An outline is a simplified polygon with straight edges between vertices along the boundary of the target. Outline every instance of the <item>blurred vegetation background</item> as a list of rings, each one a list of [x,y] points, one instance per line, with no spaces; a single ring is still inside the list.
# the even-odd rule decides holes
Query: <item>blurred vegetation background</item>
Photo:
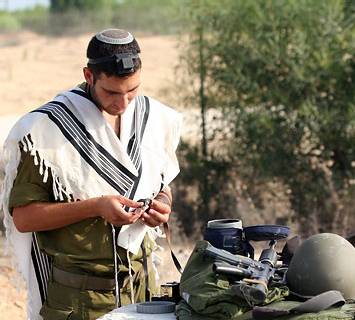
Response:
[[[191,239],[197,238],[208,220],[220,218],[241,218],[245,225],[271,223],[290,225],[294,231],[306,236],[317,232],[333,232],[343,235],[355,233],[355,30],[355,1],[336,0],[130,0],[51,0],[49,8],[38,6],[32,9],[12,12],[0,11],[0,32],[15,32],[25,28],[51,36],[57,36],[87,32],[114,25],[147,34],[170,34],[180,38],[180,63],[177,72],[176,91],[181,92],[180,103],[198,111],[198,120],[201,125],[199,141],[182,140],[179,150],[181,173],[174,182],[175,202],[175,221],[182,233]]]
[[[175,10],[181,7],[178,0],[150,0],[150,1],[138,0],[49,0],[49,7],[37,5],[29,9],[19,10],[9,12],[4,10],[0,12],[0,32],[17,31],[23,29],[31,30],[38,33],[52,36],[69,35],[74,35],[79,33],[95,31],[99,28],[109,27],[113,25],[117,25],[135,32],[143,32],[149,34],[168,34],[177,33],[179,15]]]

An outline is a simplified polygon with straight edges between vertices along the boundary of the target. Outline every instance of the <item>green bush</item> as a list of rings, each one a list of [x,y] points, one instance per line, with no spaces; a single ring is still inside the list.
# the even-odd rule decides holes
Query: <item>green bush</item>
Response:
[[[179,22],[177,18],[176,10],[179,6],[179,0],[170,0],[164,1],[160,0],[144,1],[140,0],[124,1],[119,2],[110,0],[94,1],[76,1],[52,1],[50,9],[40,6],[30,9],[17,11],[12,14],[22,27],[40,33],[55,35],[75,34],[87,32],[92,32],[102,29],[112,27],[126,28],[134,32],[142,32],[152,34],[164,34],[176,32]]]
[[[51,0],[50,3],[50,8],[52,12],[59,12],[61,13],[66,12],[72,10],[78,10],[82,11],[88,10],[86,11],[100,10],[104,8],[108,9],[109,8],[113,6],[115,2],[114,0]]]
[[[167,34],[176,33],[180,25],[179,14],[179,10],[181,10],[181,4],[179,0],[153,0],[149,1],[139,0],[131,0],[129,1],[120,1],[114,8],[114,22],[118,25],[133,31],[144,32],[155,34]]]
[[[222,117],[228,119],[229,134],[219,141],[215,130],[210,131],[206,140],[225,150],[224,155],[218,157],[219,161],[235,165],[239,175],[251,187],[263,183],[266,189],[269,182],[281,181],[288,192],[294,214],[293,219],[299,222],[304,232],[330,231],[344,233],[351,231],[351,208],[354,204],[355,162],[355,24],[354,7],[350,1],[278,0],[247,0],[243,1],[225,0],[220,1],[202,0],[193,2],[185,1],[188,14],[186,18],[190,42],[188,55],[189,70],[201,79],[205,87],[204,98],[207,108],[220,108]]]
[[[37,32],[44,32],[44,30],[48,30],[49,20],[49,13],[47,8],[42,6],[36,6],[33,8],[24,10],[20,10],[13,13],[17,20],[21,23],[21,27],[24,29],[28,29]]]
[[[0,32],[4,32],[15,31],[19,30],[21,28],[21,24],[15,16],[7,12],[1,11],[0,12]]]

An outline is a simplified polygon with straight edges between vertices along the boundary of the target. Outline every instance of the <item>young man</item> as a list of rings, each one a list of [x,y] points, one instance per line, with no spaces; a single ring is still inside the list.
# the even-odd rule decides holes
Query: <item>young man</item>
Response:
[[[154,228],[168,221],[171,210],[172,198],[168,185],[179,172],[175,151],[179,140],[181,117],[177,112],[151,98],[138,95],[141,68],[140,49],[137,42],[129,32],[117,29],[109,29],[98,33],[91,40],[87,49],[88,64],[83,70],[86,82],[71,90],[61,93],[50,102],[26,115],[14,126],[5,143],[6,174],[3,192],[3,206],[6,216],[7,233],[13,245],[19,268],[26,279],[29,291],[29,319],[94,319],[120,305],[149,299],[155,288],[150,255],[154,247]]]

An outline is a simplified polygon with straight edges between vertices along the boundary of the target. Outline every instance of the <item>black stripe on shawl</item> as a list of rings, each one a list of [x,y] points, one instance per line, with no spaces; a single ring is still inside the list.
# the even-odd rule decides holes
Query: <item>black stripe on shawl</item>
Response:
[[[105,149],[97,142],[95,140],[91,134],[87,131],[85,125],[79,121],[76,117],[71,111],[64,103],[57,101],[52,101],[51,103],[58,105],[58,106],[63,108],[63,112],[64,110],[70,117],[73,121],[81,130],[85,136],[89,141],[93,143],[98,152],[100,153],[108,159],[114,166],[118,168],[118,170],[128,177],[129,178],[133,180],[137,177],[133,174],[125,167]]]
[[[62,105],[58,105],[57,103],[50,102],[50,103],[42,107],[43,110],[51,112],[55,118],[58,118],[58,121],[62,122],[64,126],[66,126],[68,133],[74,138],[75,138],[85,153],[89,154],[91,159],[97,161],[101,166],[108,176],[110,176],[113,180],[117,180],[117,184],[122,184],[124,188],[122,189],[129,189],[133,181],[129,177],[125,176],[125,172],[117,170],[117,163],[120,165],[118,161],[114,158],[103,148],[98,144],[95,145],[87,136],[85,133],[86,129],[85,126],[79,127],[77,123],[67,114],[62,110]],[[115,162],[116,166],[111,163],[112,161]],[[112,158],[108,159],[107,160],[107,155]],[[98,149],[103,152],[99,153]],[[122,167],[127,171],[129,172],[126,168]]]
[[[148,119],[150,111],[150,104],[149,100],[145,95],[144,97],[144,103],[145,107],[142,111],[141,117],[143,117],[142,120],[142,124],[131,138],[128,145],[127,149],[127,153],[132,157],[134,153],[132,155],[132,147],[134,144],[134,138],[135,140],[137,136],[137,134],[140,139],[138,141],[139,143],[138,148],[139,148],[138,152],[137,164],[139,164],[139,167],[137,168],[138,172],[138,177],[135,181],[130,193],[129,196],[130,199],[133,199],[134,196],[138,187],[142,172],[142,166],[141,159],[140,146],[146,126]],[[135,111],[136,112],[138,112],[138,105]]]
[[[124,188],[118,183],[109,175],[103,171],[86,151],[82,148],[78,142],[80,137],[72,135],[65,126],[64,122],[60,120],[55,116],[53,111],[47,110],[46,106],[32,111],[33,112],[38,112],[46,114],[58,127],[71,144],[76,148],[79,153],[92,168],[108,183],[121,194],[123,194],[128,191],[129,188]],[[62,112],[64,116],[69,116],[72,121],[77,125],[84,135],[87,140],[91,142],[94,146],[94,152],[100,154],[106,158],[109,163],[113,165],[117,172],[126,177],[126,183],[131,184],[137,178],[111,155],[111,154],[95,141],[91,134],[87,131],[85,127],[68,108],[65,104],[57,101],[53,101],[49,104],[53,104],[59,107]]]
[[[144,132],[148,118],[150,110],[150,105],[148,97],[144,96],[145,104],[146,108],[143,119],[142,128],[140,132],[140,141],[142,140]]]
[[[74,89],[69,92],[71,92],[81,96],[85,98],[86,98],[91,101],[91,98],[90,100],[88,94],[84,91],[79,90],[75,89]]]
[[[95,101],[92,98],[90,94],[85,91],[83,91],[76,89],[74,89],[69,92],[71,92],[81,96],[87,99],[96,105]]]
[[[35,233],[33,233],[32,238],[31,255],[35,273],[39,289],[42,305],[47,297],[47,286],[51,268],[51,261],[50,257],[42,253],[39,248],[36,237]]]
[[[143,135],[149,112],[149,102],[148,98],[144,97],[139,97],[136,101],[136,106],[133,120],[134,122],[132,128],[134,129],[131,135],[130,140],[128,144],[127,151],[132,161],[137,169],[137,171],[140,166],[141,160],[140,148],[141,142]]]

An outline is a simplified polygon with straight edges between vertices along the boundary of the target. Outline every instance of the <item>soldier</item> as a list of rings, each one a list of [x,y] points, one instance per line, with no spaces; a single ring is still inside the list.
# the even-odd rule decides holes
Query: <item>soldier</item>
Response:
[[[26,280],[29,291],[29,319],[94,319],[108,312],[118,305],[147,300],[154,290],[154,277],[151,266],[151,253],[154,247],[154,228],[168,221],[171,210],[172,200],[169,184],[180,171],[175,153],[179,139],[181,117],[176,111],[151,98],[138,95],[141,69],[140,48],[135,38],[127,30],[109,29],[98,33],[90,40],[87,50],[88,65],[82,69],[85,82],[73,89],[59,94],[50,102],[26,115],[14,126],[4,146],[6,169],[3,198],[3,205],[6,216],[7,233],[14,247],[19,267]],[[139,200],[149,198],[145,207]]]

